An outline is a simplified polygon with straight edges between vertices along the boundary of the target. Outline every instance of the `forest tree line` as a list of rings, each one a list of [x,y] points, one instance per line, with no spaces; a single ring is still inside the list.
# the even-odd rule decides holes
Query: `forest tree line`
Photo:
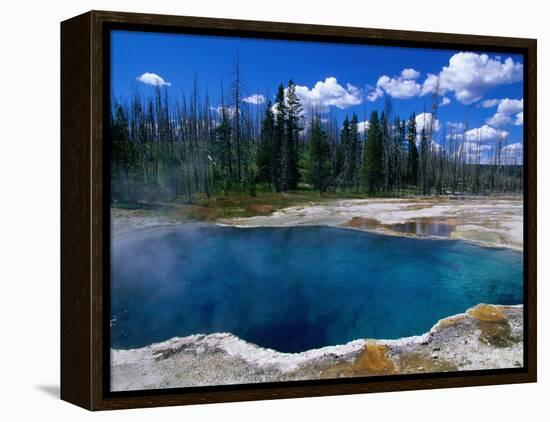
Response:
[[[482,141],[467,139],[467,124],[446,127],[440,142],[434,142],[434,123],[437,112],[437,97],[433,101],[430,120],[418,127],[414,112],[406,120],[394,115],[389,100],[382,111],[372,110],[367,123],[360,123],[357,114],[352,114],[339,123],[333,114],[319,108],[303,109],[292,80],[285,86],[279,85],[273,102],[252,106],[243,100],[243,88],[238,67],[234,82],[227,91],[221,85],[219,106],[212,106],[208,95],[200,98],[196,81],[189,96],[183,96],[176,101],[170,98],[166,89],[156,87],[152,96],[144,97],[137,93],[127,102],[112,100],[110,128],[112,200],[122,202],[165,200],[180,200],[191,203],[198,197],[224,192],[242,192],[255,196],[257,189],[285,192],[300,189],[314,189],[321,193],[333,192],[396,196],[411,195],[476,195],[522,191],[523,183],[522,164],[506,154],[506,138],[498,139],[487,153],[488,158],[482,158]]]

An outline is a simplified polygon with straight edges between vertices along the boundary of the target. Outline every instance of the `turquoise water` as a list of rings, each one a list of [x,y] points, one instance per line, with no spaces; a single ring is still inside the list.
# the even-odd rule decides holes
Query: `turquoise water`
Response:
[[[328,345],[341,344],[359,338],[397,338],[425,333],[441,318],[461,312],[481,302],[497,304],[522,304],[523,254],[508,250],[485,248],[458,241],[402,238],[328,227],[260,228],[245,229],[211,226],[188,226],[180,229],[158,229],[112,242],[111,305],[112,315],[111,344],[116,348],[140,347],[173,337],[200,333],[229,332],[249,342],[284,352],[297,352]]]

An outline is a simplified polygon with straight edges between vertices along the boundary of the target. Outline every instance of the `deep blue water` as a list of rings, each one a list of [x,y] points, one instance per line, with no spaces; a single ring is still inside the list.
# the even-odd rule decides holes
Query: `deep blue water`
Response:
[[[111,332],[112,348],[140,347],[173,337],[201,333],[230,332],[247,341],[284,352],[296,352],[328,345],[341,344],[359,338],[396,338],[424,333],[443,317],[462,312],[478,303],[523,304],[523,255],[509,250],[485,248],[457,241],[402,238],[327,227],[262,228],[245,229],[210,226],[189,226],[181,229],[161,229],[116,240],[112,244],[111,304],[113,321]]]

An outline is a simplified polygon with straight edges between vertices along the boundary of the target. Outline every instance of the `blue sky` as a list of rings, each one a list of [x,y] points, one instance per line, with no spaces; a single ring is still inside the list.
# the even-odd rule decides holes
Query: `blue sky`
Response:
[[[442,142],[447,123],[467,123],[471,141],[479,136],[487,147],[500,136],[505,136],[512,152],[520,154],[523,142],[523,60],[521,55],[396,47],[336,44],[197,35],[163,34],[127,31],[112,31],[111,36],[111,94],[118,98],[127,98],[137,90],[145,94],[151,93],[155,85],[164,85],[173,99],[191,91],[194,75],[198,78],[199,89],[202,95],[208,91],[213,106],[219,102],[221,79],[227,88],[232,80],[232,70],[238,50],[248,100],[252,107],[264,107],[262,100],[273,97],[280,82],[286,84],[292,78],[297,85],[298,94],[304,106],[314,105],[326,111],[331,110],[341,123],[346,114],[357,113],[361,122],[374,109],[382,110],[387,97],[391,97],[394,112],[406,119],[413,111],[420,114],[431,109],[432,97],[438,80],[441,105],[438,110],[436,141]],[[423,121],[429,120],[430,116],[422,115]]]

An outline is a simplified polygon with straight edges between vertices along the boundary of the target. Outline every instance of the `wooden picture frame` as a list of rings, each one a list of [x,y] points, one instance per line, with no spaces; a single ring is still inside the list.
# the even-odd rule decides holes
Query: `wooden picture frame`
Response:
[[[332,395],[533,382],[537,378],[536,281],[536,162],[537,70],[536,39],[527,39],[313,25],[98,11],[91,11],[61,23],[61,399],[90,410],[99,410]],[[106,207],[109,171],[106,162],[104,137],[109,114],[108,66],[109,50],[109,31],[115,29],[236,36],[391,46],[463,49],[512,52],[523,55],[524,67],[524,209],[524,367],[510,369],[354,378],[274,383],[112,393],[109,389],[109,320],[105,315],[108,286],[109,213]]]

